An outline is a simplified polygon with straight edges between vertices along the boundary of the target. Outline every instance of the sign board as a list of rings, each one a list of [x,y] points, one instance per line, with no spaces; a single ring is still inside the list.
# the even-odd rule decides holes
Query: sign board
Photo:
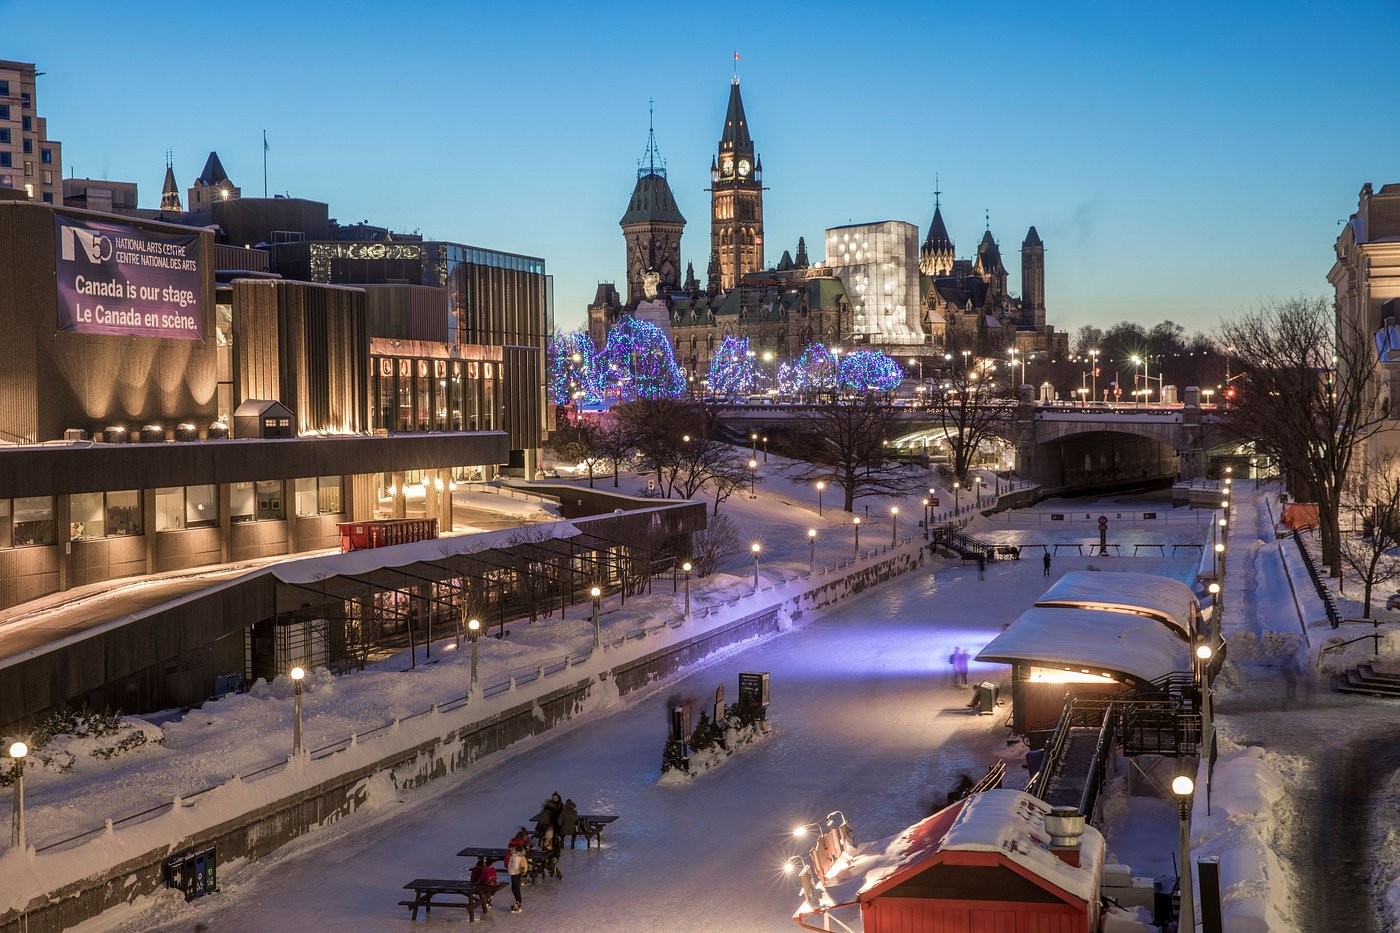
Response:
[[[671,722],[671,738],[687,743],[692,733],[690,706],[677,706],[672,709]]]
[[[1141,517],[1145,520],[1155,520],[1157,517],[1157,513],[1153,512],[1144,512]]]
[[[940,505],[940,501],[938,497],[931,497],[930,502],[932,507],[937,507]]]
[[[1101,530],[1107,528],[1108,524],[1108,519],[1106,515],[1101,515],[1098,520],[1098,526]]]
[[[189,340],[204,340],[204,276],[199,266],[200,234],[157,233],[125,224],[98,222],[55,213],[55,259],[58,306],[57,330],[71,332]]]
[[[769,706],[770,694],[770,674],[765,671],[755,673],[739,673],[739,705],[746,708],[761,707]]]
[[[716,723],[722,723],[725,717],[725,693],[724,686],[722,683],[717,686],[715,693],[714,702],[713,721]]]

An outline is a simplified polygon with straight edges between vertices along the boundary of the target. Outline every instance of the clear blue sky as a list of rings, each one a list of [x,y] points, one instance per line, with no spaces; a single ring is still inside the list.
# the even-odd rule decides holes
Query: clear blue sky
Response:
[[[1047,307],[1057,327],[1170,318],[1196,331],[1272,296],[1325,293],[1338,221],[1353,212],[1361,183],[1400,181],[1400,73],[1387,61],[1400,30],[1400,6],[1393,2],[1106,4],[830,3],[782,4],[346,3],[246,3],[230,6],[65,2],[60,24],[7,31],[0,57],[38,63],[38,108],[63,146],[64,173],[139,182],[143,206],[157,206],[167,147],[183,191],[213,149],[246,195],[262,192],[262,132],[269,134],[269,191],[329,202],[332,216],[543,257],[554,277],[559,326],[578,326],[599,280],[622,281],[624,253],[619,227],[646,141],[648,98],[656,99],[656,134],[687,229],[681,249],[703,279],[708,256],[708,166],[722,128],[734,49],[739,50],[745,105],[765,170],[766,247],[770,264],[803,235],[817,260],[826,226],[898,218],[927,229],[938,172],[947,222],[960,256],[972,255],[989,214],[1019,292],[1019,243],[1033,223],[1047,246]],[[0,0],[0,21],[16,23],[31,6]]]

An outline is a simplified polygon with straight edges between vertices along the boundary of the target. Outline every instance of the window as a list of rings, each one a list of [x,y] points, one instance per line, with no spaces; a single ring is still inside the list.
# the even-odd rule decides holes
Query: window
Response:
[[[217,511],[216,488],[213,484],[184,487],[167,487],[156,490],[156,531],[179,530],[183,528],[214,527],[218,524]]]
[[[44,185],[51,185],[54,183],[53,176],[53,172],[50,170],[45,170],[41,172],[41,180]]]
[[[29,139],[23,139],[23,150],[24,154],[33,154],[33,140]]]
[[[14,498],[11,511],[12,525],[11,544],[15,547],[49,545],[54,544],[54,500],[52,496]]]
[[[0,80],[0,96],[7,97],[9,96],[9,84],[8,80]]]
[[[33,165],[32,161],[25,160],[24,165],[24,175],[27,177],[32,177],[34,173],[33,170]]]
[[[21,95],[22,109],[30,109],[32,102],[32,98],[30,92],[22,92]]]
[[[52,164],[53,160],[52,153],[52,149],[44,148],[40,150],[41,162],[45,164]]]
[[[9,128],[0,128],[0,144],[10,144],[12,140],[11,131]]]
[[[250,483],[233,483],[231,491],[230,518],[232,522],[241,522],[271,520],[279,520],[285,518],[285,512],[283,504],[283,483],[279,480]]]
[[[295,512],[298,517],[314,516],[320,514],[337,514],[341,512],[341,478],[337,476],[313,477],[295,479]]]
[[[32,132],[32,121],[30,116],[22,116],[22,128],[23,132]]]
[[[12,159],[12,154],[8,152],[0,152],[0,166],[8,167],[12,167],[13,164]]]
[[[11,120],[10,107],[8,104],[0,104],[0,120],[8,121]],[[0,91],[0,96],[4,96],[3,91]]]
[[[53,194],[50,192],[44,192],[42,195],[42,199],[43,203],[53,204]]]
[[[70,497],[70,538],[76,540],[142,534],[140,491],[129,490],[104,493],[100,492],[75,494]]]

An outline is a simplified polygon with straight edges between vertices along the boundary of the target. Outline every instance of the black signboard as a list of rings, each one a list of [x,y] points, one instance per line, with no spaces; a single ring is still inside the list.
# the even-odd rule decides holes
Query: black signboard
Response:
[[[740,705],[747,708],[758,707],[765,707],[769,705],[770,675],[767,671],[756,673],[739,673],[739,699]]]

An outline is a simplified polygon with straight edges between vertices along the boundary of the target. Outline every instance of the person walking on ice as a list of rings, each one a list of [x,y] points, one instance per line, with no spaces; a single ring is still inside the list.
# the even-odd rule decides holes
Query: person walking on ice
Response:
[[[1052,560],[1050,552],[1047,549],[1044,554],[1043,559],[1043,572],[1045,576],[1049,576],[1051,567]]]
[[[515,901],[514,905],[510,908],[511,912],[521,912],[523,908],[521,884],[523,876],[527,870],[528,864],[524,847],[520,846],[511,846],[507,861],[507,870],[510,877],[511,891]]]

